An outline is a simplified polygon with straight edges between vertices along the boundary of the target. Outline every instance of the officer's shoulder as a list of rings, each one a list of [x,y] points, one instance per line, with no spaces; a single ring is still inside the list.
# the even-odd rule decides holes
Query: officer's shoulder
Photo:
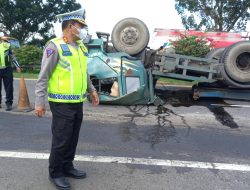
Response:
[[[56,44],[54,43],[60,38],[54,38],[50,40],[45,44],[44,49],[51,48],[52,47],[56,48]]]
[[[6,47],[10,47],[10,43],[7,41],[3,41],[3,45]]]
[[[86,52],[88,51],[87,47],[85,45],[82,41],[78,41],[78,45]]]

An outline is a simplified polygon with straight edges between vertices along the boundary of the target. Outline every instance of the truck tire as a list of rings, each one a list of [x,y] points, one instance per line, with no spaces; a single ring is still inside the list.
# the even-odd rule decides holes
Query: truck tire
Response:
[[[222,54],[220,62],[224,63],[224,67],[225,71],[228,76],[229,77],[237,83],[246,84],[246,85],[250,84],[250,41],[241,41],[243,42],[238,42],[227,48]]]
[[[219,60],[225,48],[214,48],[216,49],[212,49],[206,56],[206,58]]]
[[[139,53],[145,49],[147,47],[149,40],[150,37],[148,29],[144,22],[136,18],[125,18],[117,23],[114,27],[112,31],[111,38],[113,45],[117,51],[122,51],[130,55],[135,55]]]
[[[250,89],[250,83],[240,83],[233,80],[229,77],[225,70],[225,67],[222,65],[220,65],[219,70],[220,68],[220,73],[223,79],[222,83],[223,81],[223,83],[228,85],[229,87],[233,87],[246,89]]]

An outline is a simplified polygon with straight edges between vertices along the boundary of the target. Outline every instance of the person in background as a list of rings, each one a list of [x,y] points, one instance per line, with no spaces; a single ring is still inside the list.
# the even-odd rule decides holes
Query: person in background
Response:
[[[17,73],[18,72],[21,72],[21,69],[19,64],[14,55],[13,51],[9,42],[8,41],[8,37],[2,36],[0,38],[0,108],[2,108],[2,104],[1,106],[2,100],[2,93],[1,95],[2,89],[2,80],[6,94],[6,111],[10,111],[12,109],[13,99],[13,70],[11,64],[11,62],[13,62],[16,68]]]
[[[80,178],[86,178],[86,172],[78,170],[73,165],[79,133],[83,117],[83,103],[86,99],[86,93],[88,92],[93,105],[99,105],[99,97],[87,73],[87,60],[88,52],[82,41],[86,38],[87,33],[84,15],[84,10],[83,8],[79,10],[59,15],[56,17],[62,20],[62,26],[63,36],[58,38],[54,38],[47,43],[43,54],[41,69],[36,85],[35,94],[36,94],[35,107],[35,113],[38,117],[42,117],[45,113],[45,97],[48,93],[48,98],[50,109],[52,113],[52,143],[49,161],[49,178],[55,185],[59,189],[70,190],[70,185],[65,177]]]

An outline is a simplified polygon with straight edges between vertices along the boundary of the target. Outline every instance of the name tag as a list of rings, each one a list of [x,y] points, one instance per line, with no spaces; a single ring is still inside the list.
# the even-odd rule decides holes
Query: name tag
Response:
[[[70,52],[63,52],[62,55],[65,56],[72,56],[72,53]]]
[[[72,56],[72,53],[69,48],[67,44],[60,44],[60,46],[63,52],[62,53],[63,56]]]

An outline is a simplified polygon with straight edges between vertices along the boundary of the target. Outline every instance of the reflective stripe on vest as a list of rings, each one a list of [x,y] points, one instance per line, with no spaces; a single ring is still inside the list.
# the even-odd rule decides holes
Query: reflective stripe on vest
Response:
[[[71,103],[82,102],[86,99],[86,95],[85,95],[87,87],[87,58],[86,56],[87,50],[83,43],[78,43],[78,48],[73,47],[70,45],[65,43],[62,38],[56,38],[51,40],[56,46],[59,54],[59,59],[54,71],[48,82],[48,100],[55,102],[62,102]]]
[[[53,99],[62,100],[80,100],[81,98],[81,96],[79,95],[68,95],[62,94],[64,95],[60,94],[56,94],[48,93],[49,98]],[[86,98],[86,93],[85,93],[82,98],[84,98],[82,99]]]
[[[9,52],[10,44],[5,42],[0,42],[0,68],[4,68],[8,65],[6,64],[10,64],[9,56]]]

